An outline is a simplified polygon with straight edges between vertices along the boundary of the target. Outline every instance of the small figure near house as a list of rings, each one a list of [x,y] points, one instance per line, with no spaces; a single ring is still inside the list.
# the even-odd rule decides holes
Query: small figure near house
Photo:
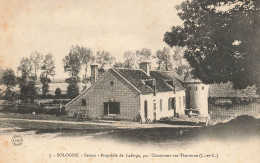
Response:
[[[188,112],[188,117],[192,117],[192,108],[190,108],[190,110]]]
[[[208,112],[208,116],[206,118],[206,122],[205,126],[208,126],[211,119],[211,114],[212,113]]]
[[[139,114],[137,116],[137,121],[141,124],[142,124],[141,111],[139,111]]]

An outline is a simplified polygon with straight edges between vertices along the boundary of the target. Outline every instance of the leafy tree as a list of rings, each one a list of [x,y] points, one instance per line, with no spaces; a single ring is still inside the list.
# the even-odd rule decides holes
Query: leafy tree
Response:
[[[109,52],[103,51],[98,51],[97,54],[96,58],[96,62],[100,65],[100,68],[105,70],[111,68],[114,63],[115,63],[115,59]]]
[[[39,70],[40,70],[42,66],[43,56],[43,55],[36,51],[34,52],[30,55],[30,57],[31,65],[34,72],[34,76],[38,77],[37,76],[38,69]]]
[[[175,72],[179,75],[184,77],[184,81],[185,80],[192,74],[190,74],[192,69],[187,61],[184,57],[184,49],[181,47],[174,47],[173,50],[173,57],[172,55],[173,61],[173,65],[174,65],[173,67]]]
[[[125,68],[134,69],[138,68],[137,63],[138,65],[138,61],[137,54],[131,51],[126,51],[124,54],[124,61],[123,65],[124,65],[123,67]]]
[[[22,73],[21,74],[21,76],[17,78],[18,84],[19,84],[20,92],[20,97],[22,101],[28,101],[29,98],[32,103],[37,95],[36,78],[35,74],[33,73],[32,72],[32,64],[30,59],[28,58],[22,58],[20,62],[20,66],[18,68],[18,72]]]
[[[183,26],[173,26],[171,32],[166,32],[164,36],[164,41],[172,47],[175,46],[185,46],[186,48],[184,56],[186,58],[193,69],[193,75],[206,83],[233,82],[235,88],[241,89],[254,84],[257,86],[259,92],[260,76],[259,72],[260,62],[259,46],[260,38],[259,33],[260,21],[259,0],[214,0],[210,1],[200,0],[187,0],[177,7],[178,15],[183,21]]]
[[[14,71],[11,69],[8,69],[4,70],[2,77],[2,81],[3,85],[7,86],[6,87],[5,94],[5,99],[11,100],[13,99],[15,94],[12,90],[12,88],[16,86],[17,82],[16,81],[16,77]]]
[[[2,78],[4,70],[2,68],[0,64],[0,86],[2,83]]]
[[[143,62],[147,62],[151,61],[152,57],[152,55],[151,50],[146,48],[142,48],[142,50],[138,50],[136,51],[136,55],[138,59],[138,63]]]
[[[56,98],[59,99],[61,96],[62,91],[58,86],[55,91]]]
[[[67,84],[68,82],[67,91],[68,96],[72,99],[79,95],[79,88],[78,83],[80,82],[80,78],[78,77],[70,77],[72,78],[67,78],[65,81]]]
[[[158,50],[156,53],[157,62],[158,66],[157,69],[160,70],[164,70],[168,71],[173,69],[173,63],[171,58],[170,49],[171,48],[164,47],[163,50]]]
[[[55,75],[55,65],[54,61],[53,56],[52,54],[49,54],[45,55],[45,58],[42,65],[41,69],[42,71],[40,77],[40,81],[42,85],[42,93],[44,99],[49,91],[49,83],[51,82],[51,78],[49,77],[54,77]]]
[[[88,80],[87,79],[87,74],[88,68],[90,63],[94,62],[95,58],[93,55],[93,53],[91,49],[83,47],[76,46],[76,51],[78,52],[81,59],[81,63],[83,67],[84,65],[84,74],[82,82],[84,83],[83,89],[84,91],[87,87],[86,85]]]
[[[116,68],[125,68],[125,64],[121,62],[116,62],[113,67]]]
[[[79,75],[81,68],[81,57],[77,51],[77,50],[73,45],[68,55],[63,59],[64,69],[65,72],[68,72],[70,77],[65,80],[65,82],[69,84],[67,88],[67,94],[72,98],[76,97],[79,93],[79,88],[78,84],[80,81]]]

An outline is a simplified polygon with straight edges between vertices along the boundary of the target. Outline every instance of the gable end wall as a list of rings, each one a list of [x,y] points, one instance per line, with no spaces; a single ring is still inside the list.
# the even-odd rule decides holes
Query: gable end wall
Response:
[[[74,116],[78,111],[80,109],[87,110],[88,117],[101,119],[104,115],[104,102],[108,102],[109,100],[113,99],[114,102],[120,102],[120,114],[118,118],[130,120],[135,120],[139,114],[140,106],[140,93],[131,86],[123,79],[114,72],[109,69],[109,72],[87,91],[77,99],[67,106],[67,111],[70,116]],[[86,99],[86,106],[81,106],[82,99]],[[111,85],[110,81],[114,81],[114,85]]]

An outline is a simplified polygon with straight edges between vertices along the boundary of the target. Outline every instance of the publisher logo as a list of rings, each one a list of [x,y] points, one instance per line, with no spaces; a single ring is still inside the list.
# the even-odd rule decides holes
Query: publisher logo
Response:
[[[23,142],[23,138],[19,135],[15,135],[11,138],[13,139],[11,140],[13,145],[16,146],[20,146]]]

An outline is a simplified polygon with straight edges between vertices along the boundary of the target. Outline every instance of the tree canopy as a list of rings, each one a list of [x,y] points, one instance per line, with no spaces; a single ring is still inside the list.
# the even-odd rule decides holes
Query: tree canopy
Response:
[[[43,61],[41,69],[42,71],[40,77],[40,81],[42,85],[42,94],[44,98],[45,98],[47,94],[49,91],[49,84],[51,81],[51,77],[54,77],[55,75],[55,65],[54,61],[53,56],[52,54],[48,54],[46,55],[45,56],[44,61]]]
[[[115,64],[115,59],[109,52],[105,51],[98,51],[96,57],[96,61],[99,65],[101,69],[108,69],[112,67],[113,67],[114,62]]]
[[[178,11],[178,15],[183,21],[183,26],[173,26],[171,31],[164,34],[164,41],[171,46],[181,46],[186,48],[184,56],[187,60],[193,69],[192,74],[197,78],[208,84],[213,83],[227,82],[229,81],[233,82],[235,88],[241,89],[254,84],[257,86],[259,92],[260,80],[260,76],[259,72],[260,62],[259,46],[260,40],[260,19],[259,0],[212,0],[208,1],[202,0],[188,0],[176,7]]]
[[[157,69],[160,70],[165,70],[167,71],[172,70],[173,66],[173,64],[170,52],[170,48],[168,48],[164,47],[163,50],[159,50],[156,52],[157,64],[158,65]]]
[[[68,55],[63,59],[64,71],[69,73],[69,76],[71,76],[64,81],[67,83],[68,83],[67,89],[67,93],[70,97],[71,98],[75,98],[79,93],[79,88],[78,84],[80,81],[79,75],[81,68],[81,59],[82,59],[78,50],[77,47],[72,46]]]

